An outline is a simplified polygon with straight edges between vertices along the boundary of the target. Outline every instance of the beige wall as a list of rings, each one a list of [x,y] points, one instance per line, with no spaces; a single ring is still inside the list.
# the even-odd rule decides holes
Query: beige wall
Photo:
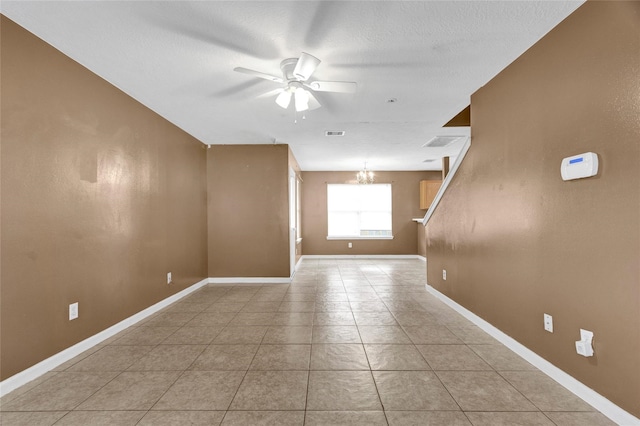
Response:
[[[288,177],[289,151],[288,145],[213,145],[207,152],[208,209],[209,277],[289,277],[289,232]]]
[[[6,378],[100,331],[207,277],[206,204],[206,157],[202,144],[92,73],[2,16],[1,27],[1,114],[2,120],[1,171],[2,190],[1,209],[1,380]],[[79,301],[79,319],[68,321],[68,304]],[[174,283],[167,286],[166,273],[172,271]]]
[[[428,283],[571,375],[635,415],[640,416],[640,120],[640,24],[640,2],[587,2],[471,98],[472,144],[468,154],[427,228]],[[562,158],[589,151],[597,152],[601,165],[597,177],[563,183],[559,169]],[[574,342],[579,339],[580,327],[595,332],[595,356],[587,359],[576,354]],[[554,316],[554,334],[543,331],[543,312]],[[447,269],[447,281],[442,280],[442,269]]]
[[[302,221],[303,255],[351,255],[374,254],[418,254],[417,225],[412,219],[419,217],[424,217],[425,211],[419,208],[419,181],[426,179],[436,180],[441,178],[441,173],[424,171],[408,172],[376,172],[376,183],[392,183],[392,212],[393,216],[392,229],[394,237],[392,240],[352,240],[353,249],[347,247],[348,240],[327,240],[327,199],[326,184],[331,183],[354,183],[356,172],[319,172],[303,171]]]

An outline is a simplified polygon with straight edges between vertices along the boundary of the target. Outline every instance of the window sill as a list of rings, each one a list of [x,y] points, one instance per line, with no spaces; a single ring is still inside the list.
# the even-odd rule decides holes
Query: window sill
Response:
[[[392,236],[327,236],[326,239],[329,240],[391,240],[395,238]]]

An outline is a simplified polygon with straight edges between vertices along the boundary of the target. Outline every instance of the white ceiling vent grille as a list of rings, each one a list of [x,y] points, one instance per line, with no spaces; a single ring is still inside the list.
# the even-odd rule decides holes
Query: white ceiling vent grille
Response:
[[[451,144],[459,139],[464,138],[464,136],[436,136],[424,144],[423,147],[427,147],[436,148],[445,147]]]
[[[346,131],[326,131],[325,134],[325,136],[344,136],[345,132]]]

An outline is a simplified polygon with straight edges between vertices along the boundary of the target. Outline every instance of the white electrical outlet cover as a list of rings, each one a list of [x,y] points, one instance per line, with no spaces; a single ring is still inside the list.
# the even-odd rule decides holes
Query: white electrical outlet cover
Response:
[[[544,327],[546,331],[553,333],[553,317],[550,315],[545,313],[544,316]]]
[[[443,269],[443,280],[446,280],[447,278],[447,271]]]
[[[78,301],[74,303],[69,305],[69,320],[73,320],[79,317]]]

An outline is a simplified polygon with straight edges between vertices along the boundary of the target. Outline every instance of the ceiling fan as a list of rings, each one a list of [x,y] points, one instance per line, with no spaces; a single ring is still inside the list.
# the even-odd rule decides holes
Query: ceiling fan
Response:
[[[282,61],[280,65],[282,72],[282,77],[275,76],[257,71],[237,66],[234,71],[261,78],[283,84],[285,86],[260,96],[261,97],[271,96],[277,94],[276,103],[281,107],[287,110],[293,97],[295,108],[298,112],[315,109],[321,106],[312,92],[322,92],[355,93],[357,86],[356,82],[329,81],[308,81],[313,73],[317,68],[321,61],[308,53],[302,52],[299,58],[289,58]]]

